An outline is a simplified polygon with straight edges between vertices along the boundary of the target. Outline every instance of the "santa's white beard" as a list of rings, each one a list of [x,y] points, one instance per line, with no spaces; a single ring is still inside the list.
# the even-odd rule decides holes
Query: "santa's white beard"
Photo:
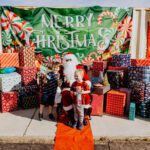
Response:
[[[71,62],[67,62],[63,64],[64,66],[64,70],[65,80],[69,82],[71,87],[72,84],[75,80],[74,75],[76,68],[76,64],[75,64],[70,61]]]

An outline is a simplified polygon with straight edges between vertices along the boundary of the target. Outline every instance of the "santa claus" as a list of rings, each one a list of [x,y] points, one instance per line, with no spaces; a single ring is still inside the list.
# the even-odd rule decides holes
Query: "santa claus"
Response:
[[[89,86],[90,87],[91,87],[91,83],[89,78],[86,73],[83,66],[79,64],[79,62],[75,55],[73,53],[69,52],[65,54],[63,58],[63,70],[64,80],[62,92],[62,97],[63,109],[68,113],[69,119],[71,122],[68,123],[70,124],[68,125],[73,124],[74,119],[73,121],[74,116],[73,111],[73,104],[72,106],[73,102],[72,97],[70,92],[70,88],[72,84],[75,80],[74,75],[76,69],[82,69],[84,70],[84,74],[83,81],[85,81]],[[86,105],[84,105],[85,110],[86,110],[92,106],[89,104]]]
[[[65,82],[66,81],[69,83],[70,87],[75,80],[74,77],[75,70],[78,69],[83,69],[84,71],[84,75],[83,79],[91,88],[91,83],[89,78],[85,71],[83,66],[79,64],[81,63],[79,62],[74,54],[70,52],[69,52],[65,54],[63,58],[63,69],[64,67],[63,73],[65,78]]]

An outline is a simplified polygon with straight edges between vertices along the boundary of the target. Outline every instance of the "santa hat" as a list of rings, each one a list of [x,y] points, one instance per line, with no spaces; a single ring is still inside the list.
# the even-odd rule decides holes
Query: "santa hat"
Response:
[[[79,62],[76,56],[74,56],[76,55],[71,52],[66,52],[68,53],[65,53],[63,57],[63,61],[68,60],[66,59],[70,59],[75,62],[76,65],[80,64],[79,63]]]
[[[73,54],[72,52],[67,52],[66,55]]]
[[[72,55],[74,53],[70,52],[65,52],[67,53],[63,53],[62,57],[64,58],[66,55]]]

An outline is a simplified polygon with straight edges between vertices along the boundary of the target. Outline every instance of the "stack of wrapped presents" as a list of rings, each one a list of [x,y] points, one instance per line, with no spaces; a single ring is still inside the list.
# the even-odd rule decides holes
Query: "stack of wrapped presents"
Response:
[[[111,61],[94,60],[92,64],[88,69],[87,73],[90,77],[92,85],[91,88],[91,94],[92,100],[91,104],[93,108],[92,111],[92,115],[96,115],[101,116],[105,113],[110,115],[121,116],[119,117],[127,116],[130,120],[134,120],[135,117],[138,116],[145,118],[150,118],[150,59],[131,59],[131,54],[113,54]],[[39,101],[37,93],[38,87],[36,81],[36,77],[37,71],[35,65],[35,47],[17,47],[15,53],[4,53],[0,54],[0,108],[1,112],[7,112],[15,110],[21,108],[25,109],[37,107],[39,106]]]
[[[0,54],[0,89],[1,93],[0,94],[0,106],[1,112],[7,112],[19,109],[20,108],[30,108],[37,107],[39,103],[38,100],[37,92],[36,77],[35,58],[34,51],[34,47],[19,47],[16,53],[4,53]]]
[[[125,116],[129,117],[130,120],[134,120],[135,117],[138,116],[145,118],[150,118],[150,59],[131,59],[131,55],[129,54],[113,54],[112,57],[111,62],[107,63],[108,65],[104,67],[104,61],[99,61],[93,62],[92,71],[93,72],[91,77],[92,87],[92,93],[93,97],[92,100],[93,111],[93,115],[102,115],[105,111],[105,113],[110,115],[121,116],[121,117]],[[99,113],[101,109],[103,112]],[[103,101],[103,103],[99,102]]]

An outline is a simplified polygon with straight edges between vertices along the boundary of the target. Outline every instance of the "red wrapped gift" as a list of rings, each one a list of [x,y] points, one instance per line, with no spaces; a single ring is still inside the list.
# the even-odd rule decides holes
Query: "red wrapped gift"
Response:
[[[35,67],[35,56],[34,51],[35,53],[35,47],[29,47],[21,46],[23,47],[18,47],[17,49],[19,53],[19,63],[20,67]]]
[[[113,115],[122,116],[124,116],[124,110],[126,102],[126,93],[118,91],[112,90],[107,93],[106,109],[106,113]]]
[[[104,96],[102,95],[92,94],[92,111],[91,115],[103,115],[103,102]]]
[[[92,69],[95,70],[100,71],[104,71],[104,65],[103,61],[93,61],[93,64]]]
[[[5,92],[1,93],[0,103],[1,101],[0,105],[2,113],[3,112],[8,112],[12,111],[17,110],[18,106],[17,103],[18,99],[18,95],[17,92],[8,92],[4,93]]]
[[[22,82],[24,86],[28,85],[32,85],[36,84],[36,77],[37,69],[35,67],[31,68],[25,67],[20,67],[18,70],[18,71],[21,75]]]
[[[93,62],[92,71],[92,76],[94,77],[98,77],[100,72],[101,70],[103,72],[105,68],[106,70],[107,64],[107,62],[105,61],[99,61],[97,60]]]
[[[134,66],[150,66],[150,59],[131,59],[131,65]]]
[[[1,54],[0,55],[0,68],[11,67],[19,67],[19,60],[18,53],[3,53]]]

